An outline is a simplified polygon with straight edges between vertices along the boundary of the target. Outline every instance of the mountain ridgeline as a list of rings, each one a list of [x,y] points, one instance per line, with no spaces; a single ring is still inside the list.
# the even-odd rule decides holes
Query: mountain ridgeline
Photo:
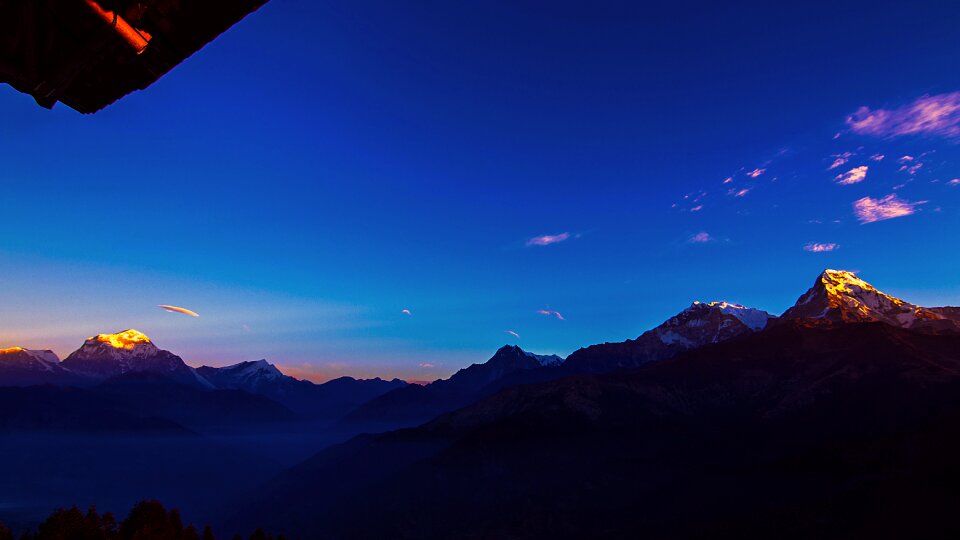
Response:
[[[636,340],[581,349],[558,367],[514,371],[514,375],[554,369],[557,376],[539,383],[514,385],[416,427],[361,437],[324,450],[263,486],[229,522],[236,525],[253,524],[314,538],[791,538],[947,538],[960,536],[957,520],[960,436],[960,342],[955,308],[922,308],[885,295],[847,272],[825,271],[787,314],[776,319],[726,304],[697,304]],[[589,351],[589,361],[570,362]]]
[[[107,434],[130,440],[185,440],[205,455],[231,455],[230,466],[209,462],[204,472],[238,483],[217,518],[231,531],[261,527],[302,538],[647,537],[651,538],[808,537],[847,538],[957,536],[951,511],[960,503],[953,481],[959,479],[960,423],[960,307],[922,307],[885,294],[850,272],[826,269],[782,316],[727,302],[696,302],[635,339],[587,346],[564,357],[532,354],[515,346],[502,346],[490,359],[423,386],[395,380],[341,378],[319,385],[289,377],[264,359],[223,367],[191,367],[135,330],[95,336],[61,362],[50,352],[14,347],[0,351],[0,433],[73,433],[102,440]],[[213,448],[209,436],[269,433],[238,451]],[[278,464],[253,455],[285,445],[296,447]],[[185,496],[176,502],[187,511],[212,511],[208,497],[202,505]],[[0,463],[40,459],[46,450],[41,446]],[[123,500],[153,495],[131,487]]]

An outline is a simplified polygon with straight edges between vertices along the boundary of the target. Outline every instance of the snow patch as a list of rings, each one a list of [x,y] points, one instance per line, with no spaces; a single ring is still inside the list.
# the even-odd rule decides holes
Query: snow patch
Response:
[[[538,361],[541,366],[548,367],[552,367],[560,365],[563,361],[563,359],[556,355],[539,355],[529,352],[523,351],[525,355],[534,359]]]
[[[725,302],[709,302],[709,306],[718,308],[722,313],[733,316],[745,325],[755,331],[765,328],[771,317],[769,313],[758,309],[746,307],[742,305]]]

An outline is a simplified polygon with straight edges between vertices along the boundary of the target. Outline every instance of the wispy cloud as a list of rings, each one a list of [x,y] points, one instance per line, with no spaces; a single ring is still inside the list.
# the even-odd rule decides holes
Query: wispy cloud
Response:
[[[746,173],[746,175],[752,178],[756,178],[762,175],[767,170],[764,168],[757,168],[753,170]]]
[[[706,232],[702,231],[691,236],[688,240],[689,243],[706,243],[710,242],[714,240],[712,236]]]
[[[402,308],[401,313],[405,315],[410,316],[412,315],[412,312],[408,309],[403,309]]]
[[[516,332],[512,330],[505,330],[504,333],[515,337],[518,339],[520,339],[520,335]]]
[[[185,314],[194,317],[199,317],[199,314],[193,311],[186,308],[176,306],[168,305],[159,305],[157,306],[169,312]]]
[[[865,179],[868,171],[868,166],[864,165],[852,169],[835,177],[835,182],[840,185],[849,185],[861,182]]]
[[[434,364],[430,363],[420,363],[416,365],[421,368],[434,368],[435,366]]]
[[[844,152],[842,153],[833,155],[834,160],[828,168],[828,170],[832,170],[837,168],[846,164],[853,155],[853,153],[849,152]]]
[[[698,212],[702,210],[703,209],[703,205],[698,205],[691,208],[690,207],[690,212]]]
[[[915,159],[913,156],[909,155],[905,155],[899,158],[898,157],[898,162],[902,164],[903,164],[914,161]]]
[[[542,309],[537,311],[537,314],[554,317],[559,320],[565,320],[563,315],[557,311]]]
[[[751,190],[751,188],[741,188],[743,189],[735,190],[730,190],[730,194],[731,194],[736,197],[743,197],[748,194]]]
[[[878,162],[883,160],[886,156],[883,154],[875,154],[870,157],[871,160],[876,161]]]
[[[902,165],[898,170],[898,172],[906,172],[911,175],[914,175],[923,167],[923,163],[918,163],[910,166]]]
[[[922,201],[912,202],[899,198],[894,193],[880,199],[876,199],[869,197],[865,197],[854,202],[853,204],[854,214],[862,224],[912,215],[916,212],[916,206],[926,203],[928,201]]]
[[[567,232],[554,235],[542,235],[531,238],[526,242],[526,246],[545,246],[558,243],[563,242],[569,239],[571,235]]]
[[[734,181],[733,177],[728,177],[723,180],[722,184],[724,184],[724,185],[732,183]]]
[[[840,248],[839,244],[833,243],[808,243],[802,248],[806,251],[815,253],[828,252],[834,251]]]
[[[960,178],[950,179],[946,184],[949,186],[960,186]]]
[[[960,135],[960,91],[930,96],[923,96],[906,105],[893,109],[871,109],[865,106],[859,109],[847,118],[846,122],[852,131],[859,134],[881,137],[892,137],[908,135],[930,135],[954,138]]]

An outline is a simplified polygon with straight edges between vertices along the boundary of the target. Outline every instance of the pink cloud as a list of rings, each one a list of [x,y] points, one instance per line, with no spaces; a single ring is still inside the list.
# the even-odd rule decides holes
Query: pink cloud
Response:
[[[178,313],[188,315],[194,317],[199,317],[199,314],[193,311],[186,308],[176,306],[168,305],[157,305],[168,312]]]
[[[713,237],[706,232],[700,232],[695,234],[688,239],[688,243],[707,243],[713,241]]]
[[[703,209],[703,205],[697,205],[699,206],[692,207],[690,210],[690,212],[698,212]]]
[[[850,160],[848,159],[854,155],[850,152],[842,152],[844,153],[834,155],[834,160],[828,168],[828,170],[832,170],[837,168],[845,164]]]
[[[743,197],[751,191],[751,189],[749,188],[744,188],[739,190],[733,191],[733,195],[736,197]]]
[[[898,162],[902,164],[913,161],[915,158],[909,155],[905,155],[898,159]]]
[[[412,315],[411,311],[408,309],[403,309],[402,308],[401,313],[405,315],[410,316]]]
[[[928,201],[922,201],[912,202],[898,198],[894,193],[880,199],[874,199],[870,197],[865,197],[856,201],[853,203],[854,213],[858,219],[862,224],[912,215],[916,212],[916,206],[926,203]]]
[[[871,109],[865,106],[859,109],[847,118],[846,122],[852,131],[859,134],[881,137],[892,137],[908,135],[932,135],[952,138],[960,135],[960,91],[930,96],[923,96],[910,103],[895,109]]]
[[[515,338],[520,339],[520,335],[516,332],[512,330],[505,330],[504,333],[508,334],[515,337]]]
[[[434,364],[430,363],[420,363],[416,365],[421,368],[434,368],[435,366]]]
[[[904,165],[899,168],[897,172],[906,172],[911,175],[915,175],[919,169],[923,167],[923,163],[917,163],[909,167]]]
[[[839,244],[833,243],[808,243],[803,248],[805,251],[817,253],[826,252],[830,252],[840,248]]]
[[[723,180],[722,184],[729,184],[733,182],[734,181],[732,177],[728,177]]]
[[[952,186],[960,186],[960,178],[957,178],[947,181],[947,185]]]
[[[567,231],[556,235],[544,235],[533,237],[526,242],[526,246],[545,246],[562,242],[567,240],[571,237]]]
[[[875,154],[870,157],[871,160],[876,161],[881,161],[885,158],[885,154]]]
[[[858,183],[862,181],[866,178],[868,167],[864,165],[852,169],[835,177],[836,183],[840,185],[848,185]]]
[[[761,168],[757,168],[753,170],[746,173],[746,175],[752,178],[756,178],[763,174],[766,170],[766,169]]]
[[[538,314],[546,316],[551,316],[556,318],[559,320],[565,320],[562,314],[556,311],[542,309],[537,311],[537,315]]]

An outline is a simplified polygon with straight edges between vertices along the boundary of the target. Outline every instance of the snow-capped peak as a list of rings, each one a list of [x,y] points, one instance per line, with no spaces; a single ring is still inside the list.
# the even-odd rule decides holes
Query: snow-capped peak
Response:
[[[703,302],[695,301],[689,307],[651,331],[657,336],[662,344],[687,348],[697,347],[710,343],[724,341],[742,333],[763,330],[772,316],[764,311],[727,302]]]
[[[144,334],[134,329],[129,329],[124,331],[112,334],[99,334],[93,337],[88,338],[87,342],[94,341],[107,344],[115,348],[131,350],[142,344],[151,344],[150,339]]]
[[[244,378],[257,377],[267,379],[273,379],[283,377],[283,373],[275,366],[264,359],[254,361],[248,361],[222,368],[225,372],[229,372],[234,376],[238,378]]]
[[[20,347],[9,347],[11,348],[0,349],[0,361],[5,357],[13,357],[14,355],[21,358],[28,358],[27,362],[31,361],[48,371],[52,370],[58,365],[60,361],[57,355],[52,350],[33,350]]]
[[[541,366],[548,367],[552,367],[560,365],[564,359],[557,355],[540,355],[525,351],[523,351],[525,355],[534,359],[538,361]]]
[[[732,316],[739,320],[745,325],[755,331],[765,328],[772,316],[767,312],[754,308],[747,307],[740,304],[725,302],[727,301],[714,301],[702,305],[718,309],[723,313]],[[693,306],[702,304],[695,301]]]
[[[819,319],[837,322],[882,322],[903,328],[940,327],[953,330],[958,324],[936,311],[922,307],[881,292],[852,272],[840,270],[827,269],[820,274],[814,284],[795,304],[783,314],[783,318],[806,319]]]
[[[143,358],[156,355],[160,351],[145,334],[134,329],[130,329],[112,334],[101,334],[88,338],[78,352],[80,356],[94,356],[114,359],[127,358]]]

